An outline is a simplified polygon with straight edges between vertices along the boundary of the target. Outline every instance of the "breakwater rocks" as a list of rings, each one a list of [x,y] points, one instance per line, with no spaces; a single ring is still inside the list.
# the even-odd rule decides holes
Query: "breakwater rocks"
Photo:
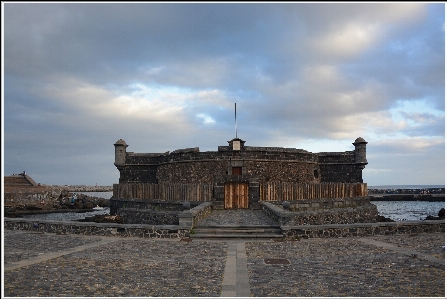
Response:
[[[445,195],[443,194],[386,194],[382,195],[369,195],[370,201],[419,201],[440,202],[444,202],[445,200]]]
[[[368,189],[368,193],[371,201],[422,201],[441,202],[445,201],[445,188],[431,188],[427,189]]]
[[[412,189],[372,189],[368,188],[368,195],[390,195],[405,194],[422,195],[426,194],[428,195],[439,194],[444,195],[445,193],[445,188],[436,188],[420,189],[416,188]]]
[[[69,185],[59,186],[53,185],[52,188],[60,188],[60,190],[66,190],[70,192],[112,192],[113,190],[113,186],[96,186],[76,185]]]
[[[58,198],[62,192],[113,192],[113,186],[93,186],[75,185],[71,186],[65,185],[66,186],[50,185],[39,185],[37,186],[5,186],[4,195],[5,203],[18,203],[31,201],[35,201],[39,202],[43,200],[53,200]]]

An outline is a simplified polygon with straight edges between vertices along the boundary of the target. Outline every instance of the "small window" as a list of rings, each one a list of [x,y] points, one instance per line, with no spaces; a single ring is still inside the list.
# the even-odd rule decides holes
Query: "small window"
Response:
[[[232,175],[242,175],[242,167],[233,167],[232,170]]]
[[[318,176],[318,170],[314,170],[314,176],[317,180]]]

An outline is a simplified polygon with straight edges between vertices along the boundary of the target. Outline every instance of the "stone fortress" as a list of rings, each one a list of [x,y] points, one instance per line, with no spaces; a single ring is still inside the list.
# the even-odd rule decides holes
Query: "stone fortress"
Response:
[[[245,141],[238,138],[228,141],[229,146],[219,146],[217,152],[200,152],[198,147],[176,150],[172,152],[147,154],[127,152],[128,145],[121,139],[115,143],[115,165],[120,172],[119,183],[186,183],[190,182],[203,183],[212,183],[219,177],[238,175],[243,180],[256,177],[259,182],[280,181],[303,183],[325,183],[329,182],[344,183],[363,183],[362,176],[362,171],[368,163],[366,157],[366,141],[360,137],[353,143],[355,151],[312,153],[301,149],[273,147],[257,147],[245,146]]]
[[[128,144],[121,138],[115,144],[115,165],[120,173],[119,183],[113,186],[113,196],[111,200],[111,213],[129,217],[131,211],[154,210],[153,205],[158,203],[158,210],[174,209],[185,210],[182,206],[185,202],[195,207],[205,202],[210,204],[213,209],[263,209],[273,218],[281,222],[314,224],[337,223],[376,222],[377,210],[367,197],[367,187],[362,178],[362,171],[368,163],[366,157],[366,141],[360,137],[353,142],[354,151],[313,153],[302,149],[273,147],[258,147],[246,146],[244,140],[237,138],[228,141],[228,146],[219,146],[217,151],[201,152],[198,147],[182,149],[164,153],[136,153],[127,151]],[[140,215],[140,220],[128,220],[127,223],[141,223],[155,224]],[[168,208],[168,204],[177,205],[177,208]]]

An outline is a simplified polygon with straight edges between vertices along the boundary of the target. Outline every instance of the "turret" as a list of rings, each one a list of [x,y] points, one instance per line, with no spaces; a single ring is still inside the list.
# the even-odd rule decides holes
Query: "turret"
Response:
[[[357,168],[364,169],[365,167],[368,163],[366,157],[366,146],[367,142],[363,139],[364,138],[358,137],[353,144],[355,147],[355,161]]]
[[[118,167],[118,166],[122,166],[125,164],[126,156],[126,149],[128,146],[124,140],[120,139],[114,144],[115,148],[115,161],[114,165]]]
[[[230,141],[228,141],[230,148],[234,151],[239,151],[243,150],[245,142],[241,139],[239,138],[235,138]]]

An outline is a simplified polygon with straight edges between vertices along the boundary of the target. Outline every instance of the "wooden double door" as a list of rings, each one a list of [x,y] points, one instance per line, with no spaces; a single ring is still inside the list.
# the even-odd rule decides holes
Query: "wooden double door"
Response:
[[[224,200],[225,206],[224,204],[225,209],[247,209],[249,201],[248,190],[248,182],[227,182],[224,186]]]

